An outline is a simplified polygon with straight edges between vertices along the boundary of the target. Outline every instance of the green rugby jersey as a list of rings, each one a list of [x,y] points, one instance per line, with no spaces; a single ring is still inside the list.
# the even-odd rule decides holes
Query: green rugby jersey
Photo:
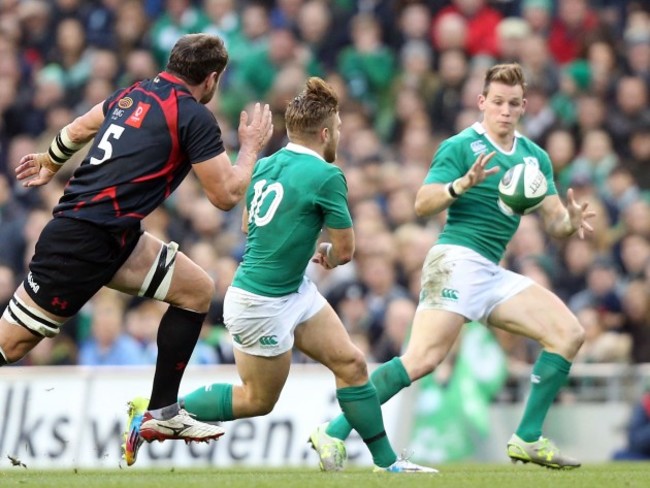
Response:
[[[347,200],[347,184],[341,168],[327,162],[315,152],[307,148],[290,142],[286,147],[272,155],[257,161],[246,196],[248,215],[248,236],[244,256],[236,272],[233,282],[234,286],[262,296],[279,297],[295,292],[301,284],[306,267],[314,253],[319,235],[324,226],[337,229],[343,229],[353,227]]]
[[[497,264],[503,256],[506,247],[519,225],[520,215],[508,216],[501,212],[498,206],[498,185],[501,178],[509,168],[522,162],[538,166],[546,177],[548,188],[547,195],[556,195],[557,191],[553,179],[552,165],[548,154],[531,140],[516,132],[512,151],[505,152],[492,142],[481,123],[477,122],[471,126],[443,142],[434,157],[424,183],[447,183],[465,175],[480,153],[497,152],[487,165],[488,169],[497,165],[502,169],[498,173],[488,176],[484,181],[468,190],[450,205],[448,209],[447,221],[438,239],[437,244],[451,244],[463,246],[472,249]]]

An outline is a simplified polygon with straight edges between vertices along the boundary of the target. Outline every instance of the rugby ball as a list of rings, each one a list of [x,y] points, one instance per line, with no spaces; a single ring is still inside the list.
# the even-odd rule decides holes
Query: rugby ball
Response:
[[[497,201],[502,212],[508,215],[523,215],[532,212],[542,204],[547,192],[547,182],[545,176],[536,165],[519,163],[508,170],[501,179],[498,188],[499,196]]]

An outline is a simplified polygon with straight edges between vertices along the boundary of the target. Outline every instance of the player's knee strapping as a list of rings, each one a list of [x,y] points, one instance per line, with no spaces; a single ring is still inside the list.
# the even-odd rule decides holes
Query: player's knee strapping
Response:
[[[40,310],[25,303],[21,298],[14,294],[5,310],[3,314],[3,318],[12,324],[19,325],[23,327],[36,336],[43,337],[53,337],[57,335],[65,321],[60,322],[48,317]]]
[[[144,296],[160,300],[164,300],[170,288],[174,269],[176,256],[178,251],[178,243],[172,242],[162,245],[157,257],[147,275],[137,296]]]

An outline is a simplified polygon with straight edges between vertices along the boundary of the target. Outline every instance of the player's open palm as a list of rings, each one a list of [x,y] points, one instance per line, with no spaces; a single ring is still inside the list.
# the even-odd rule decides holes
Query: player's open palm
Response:
[[[242,150],[249,148],[256,153],[260,151],[268,142],[271,137],[273,131],[272,116],[269,105],[265,104],[263,108],[259,102],[254,105],[252,117],[249,124],[249,116],[246,111],[242,111],[240,115],[240,121],[238,129],[238,133]]]
[[[51,159],[47,153],[36,153],[24,156],[20,161],[15,170],[17,180],[22,181],[24,187],[35,187],[45,185],[54,177],[54,172],[47,168],[47,164],[52,165]]]
[[[500,168],[497,166],[487,169],[486,166],[496,153],[495,151],[488,153],[481,153],[477,158],[466,174],[460,178],[458,185],[463,192],[480,183],[486,179],[487,177],[500,171]]]
[[[591,219],[597,215],[595,211],[588,209],[588,202],[578,203],[575,199],[573,189],[569,188],[567,192],[567,208],[572,228],[576,230],[580,239],[585,239],[585,232],[589,233],[593,233],[593,227],[586,220]]]

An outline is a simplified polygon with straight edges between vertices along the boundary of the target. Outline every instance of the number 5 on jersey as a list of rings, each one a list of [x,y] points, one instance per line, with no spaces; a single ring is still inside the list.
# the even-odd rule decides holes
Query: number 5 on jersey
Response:
[[[113,152],[113,148],[112,144],[110,140],[111,136],[116,140],[120,138],[125,129],[122,127],[115,124],[111,124],[104,133],[101,138],[98,144],[98,149],[102,150],[104,153],[103,157],[100,159],[93,157],[90,158],[90,164],[97,165],[101,164],[112,156]]]

